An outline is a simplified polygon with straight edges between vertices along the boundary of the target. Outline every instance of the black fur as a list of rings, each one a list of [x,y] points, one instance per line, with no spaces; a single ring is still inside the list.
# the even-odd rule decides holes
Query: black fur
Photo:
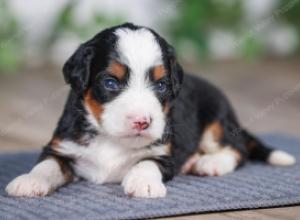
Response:
[[[173,157],[169,156],[163,156],[155,158],[151,158],[149,159],[155,161],[158,165],[159,168],[161,172],[163,177],[163,181],[165,182],[171,180],[177,173],[176,174],[175,169],[174,162],[175,162]]]
[[[241,127],[229,102],[222,92],[203,79],[186,74],[183,79],[183,71],[176,58],[174,47],[171,46],[153,30],[149,29],[154,35],[161,48],[163,57],[164,66],[169,74],[164,79],[168,86],[168,91],[163,94],[156,94],[164,107],[168,103],[170,110],[167,114],[167,123],[163,137],[151,145],[154,147],[159,144],[171,144],[171,151],[170,155],[152,158],[144,158],[153,160],[158,164],[165,181],[172,179],[174,175],[178,174],[182,166],[191,155],[195,153],[202,136],[204,129],[213,122],[218,121],[222,126],[224,135],[221,141],[223,145],[229,145],[235,148],[240,153],[243,160],[247,158],[262,160],[266,160],[272,150],[266,147],[249,133],[242,129],[238,132],[234,132]],[[110,101],[116,97],[119,93],[105,90],[100,86],[110,59],[117,56],[115,49],[116,37],[113,33],[117,28],[124,27],[135,30],[141,27],[128,23],[122,25],[110,28],[101,32],[89,41],[81,45],[66,63],[63,69],[63,71],[66,82],[71,84],[72,89],[69,96],[62,116],[54,133],[54,137],[63,140],[71,140],[84,146],[99,133],[92,128],[86,118],[87,113],[83,105],[83,98],[89,88],[96,101],[102,104]],[[75,161],[71,158],[67,158],[58,154],[51,144],[44,149],[41,159],[51,156],[56,157],[64,163],[66,168],[71,170],[71,164]],[[252,143],[252,149],[247,148],[248,143]],[[122,83],[126,88],[126,78]],[[85,140],[81,140],[84,136]]]

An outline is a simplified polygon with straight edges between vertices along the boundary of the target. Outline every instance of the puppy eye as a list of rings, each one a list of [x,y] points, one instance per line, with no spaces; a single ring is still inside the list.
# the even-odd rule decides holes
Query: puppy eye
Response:
[[[166,92],[167,88],[167,84],[165,82],[161,81],[160,81],[156,83],[155,90],[160,93],[162,93]]]
[[[104,87],[109,90],[116,91],[114,90],[118,90],[120,89],[120,85],[118,81],[116,79],[112,78],[108,78],[104,80]]]

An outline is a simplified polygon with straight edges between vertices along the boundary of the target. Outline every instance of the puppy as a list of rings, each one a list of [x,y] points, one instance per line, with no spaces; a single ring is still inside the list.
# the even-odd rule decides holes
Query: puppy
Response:
[[[47,195],[64,185],[80,178],[99,184],[108,183],[121,183],[125,193],[130,196],[147,198],[164,197],[167,192],[164,182],[170,180],[179,173],[203,176],[220,176],[232,172],[247,159],[259,160],[275,165],[293,165],[296,158],[284,152],[271,149],[241,127],[229,102],[221,92],[205,80],[188,75],[183,78],[183,71],[176,59],[174,49],[152,29],[128,23],[103,30],[93,38],[80,46],[65,64],[63,70],[64,78],[72,87],[63,112],[51,141],[44,147],[37,164],[30,172],[14,179],[6,188],[6,192],[12,196],[34,197]]]

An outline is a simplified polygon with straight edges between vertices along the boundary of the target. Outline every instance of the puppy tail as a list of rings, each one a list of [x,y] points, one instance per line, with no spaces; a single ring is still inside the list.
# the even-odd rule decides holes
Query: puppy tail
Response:
[[[279,150],[274,149],[268,146],[267,146],[258,139],[248,132],[244,130],[243,132],[245,140],[246,140],[246,147],[249,153],[249,155],[250,159],[255,160],[266,162],[272,165],[284,166],[288,166],[292,165],[296,163],[296,158],[292,155],[286,152]]]

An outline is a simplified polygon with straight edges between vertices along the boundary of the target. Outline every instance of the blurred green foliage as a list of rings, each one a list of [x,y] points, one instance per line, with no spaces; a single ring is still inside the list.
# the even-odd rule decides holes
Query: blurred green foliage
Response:
[[[250,30],[243,16],[242,1],[236,0],[224,1],[226,0],[176,0],[176,7],[178,11],[177,16],[168,23],[165,27],[166,32],[169,33],[172,42],[179,47],[188,41],[196,50],[198,56],[204,60],[210,57],[210,52],[208,46],[209,36],[209,31],[215,28],[219,28],[231,32],[237,37],[238,41],[235,48],[242,57],[246,59],[253,59],[261,57],[264,51],[264,45],[260,38],[256,37],[255,30]],[[278,21],[290,24],[298,30],[298,39],[300,35],[300,0],[281,0],[278,9],[273,12],[274,23]]]
[[[99,32],[99,27],[107,27],[115,25],[122,23],[125,19],[121,16],[108,17],[98,12],[94,12],[91,20],[86,23],[82,24],[78,24],[74,16],[75,8],[77,4],[77,1],[71,1],[64,6],[55,21],[50,35],[46,42],[46,47],[51,47],[55,42],[57,40],[65,33],[71,33],[83,40],[89,38]]]
[[[280,8],[282,9],[281,11],[279,10],[280,15],[279,15],[281,20],[289,24],[292,24],[297,31],[298,32],[298,36],[300,36],[300,0],[291,0],[287,1],[281,0],[279,9]],[[298,44],[298,54],[300,51],[300,44]]]
[[[262,56],[263,49],[263,45],[261,41],[259,39],[252,37],[246,37],[241,43],[241,44],[238,48],[240,53],[245,59],[250,60],[256,59]]]
[[[0,45],[0,72],[13,72],[20,65],[22,60],[23,42],[21,37],[22,31],[21,33],[20,27],[14,15],[10,11],[6,1],[0,0],[0,40],[1,38]]]
[[[192,42],[195,46],[200,57],[205,58],[209,55],[208,47],[208,36],[207,35],[209,30],[214,27],[223,27],[227,29],[236,29],[239,27],[241,15],[241,1],[236,1],[230,5],[224,1],[200,0],[189,0],[187,1],[177,1],[178,14],[174,20],[170,21],[170,24],[167,25],[167,31],[170,35],[174,44],[179,45],[183,42],[187,41]]]
[[[209,32],[215,28],[227,31],[234,34],[238,40],[236,47],[237,53],[246,59],[256,59],[262,57],[264,53],[265,46],[261,39],[255,36],[248,24],[244,20],[242,5],[243,1],[237,0],[232,0],[228,1],[222,0],[169,0],[170,4],[175,4],[176,15],[167,21],[163,28],[170,38],[171,42],[178,48],[183,48],[188,44],[196,52],[196,56],[202,60],[208,60],[211,56],[209,46]],[[49,49],[63,36],[75,36],[83,41],[89,38],[98,32],[99,28],[103,28],[122,23],[127,20],[125,15],[115,16],[110,16],[100,13],[95,10],[91,17],[91,19],[83,23],[77,21],[75,12],[78,5],[76,0],[71,0],[63,7],[58,15],[55,19],[49,35],[44,40],[44,52]],[[10,72],[16,70],[24,60],[24,38],[25,34],[9,7],[8,0],[0,0],[0,72]],[[300,35],[300,0],[281,0],[278,9],[274,11],[272,22],[288,23],[298,31],[298,38]],[[179,50],[179,56],[181,51]]]

